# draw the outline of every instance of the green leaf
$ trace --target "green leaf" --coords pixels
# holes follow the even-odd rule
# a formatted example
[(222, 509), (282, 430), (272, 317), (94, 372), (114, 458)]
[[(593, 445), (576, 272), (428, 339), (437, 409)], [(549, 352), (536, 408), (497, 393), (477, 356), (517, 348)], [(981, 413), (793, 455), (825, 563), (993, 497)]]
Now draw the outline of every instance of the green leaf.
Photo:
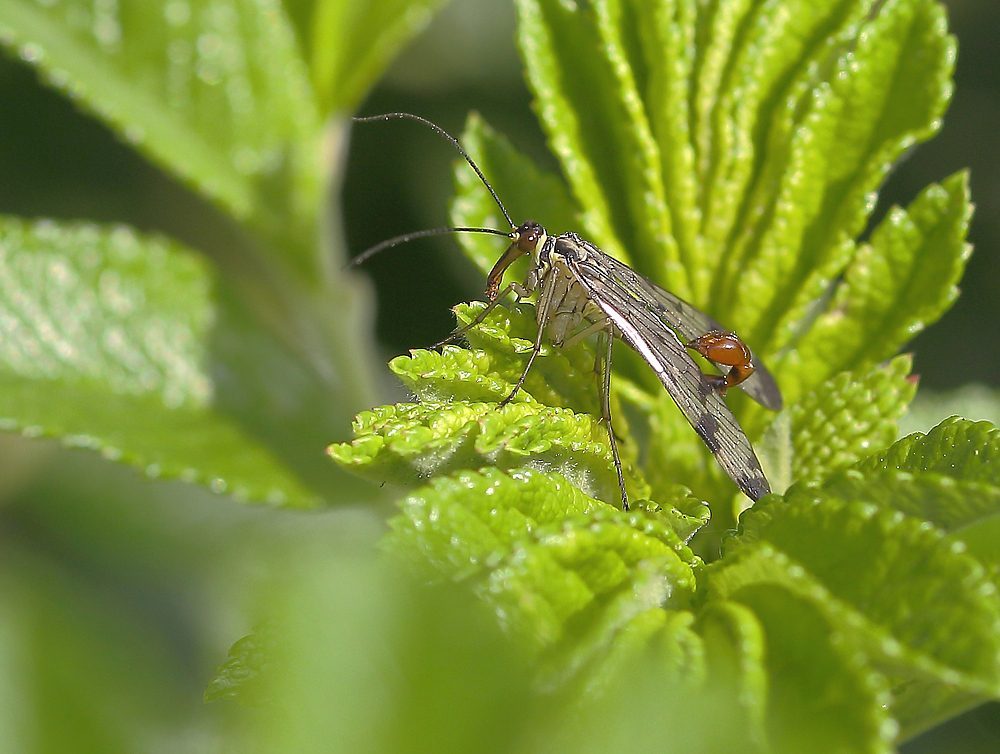
[[(587, 346), (563, 349), (544, 344), (523, 385), (530, 395), (546, 405), (571, 407), (578, 411), (597, 416), (601, 414), (597, 362), (592, 349)], [(493, 369), (504, 377), (510, 386), (505, 394), (497, 397), (501, 400), (507, 397), (522, 375), (537, 334), (537, 312), (533, 305), (517, 304), (509, 309), (498, 305), (480, 325), (466, 332), (464, 336), (473, 348), (481, 349), (492, 357)], [(484, 305), (475, 302), (467, 306), (461, 305), (455, 307), (459, 325), (465, 326), (481, 313)], [(401, 376), (412, 390), (419, 393), (418, 387)]]
[(760, 624), (767, 682), (756, 689), (758, 695), (766, 694), (766, 731), (770, 745), (775, 751), (891, 752), (895, 728), (885, 708), (890, 698), (883, 678), (864, 663), (840, 631), (840, 627), (810, 600), (799, 595), (781, 583), (746, 583), (729, 597), (749, 607)]
[[(832, 481), (838, 489), (868, 495), (871, 499), (915, 517), (929, 521), (949, 533), (959, 547), (965, 548), (982, 562), (995, 569), (1000, 563), (1000, 519), (997, 514), (1000, 503), (1000, 476), (995, 469), (995, 460), (1000, 452), (1000, 431), (987, 422), (973, 422), (952, 416), (926, 434), (917, 433), (902, 439), (882, 453), (859, 462), (849, 475)], [(879, 480), (888, 481), (883, 489), (876, 488)]]
[(232, 419), (212, 409), (214, 384), (205, 367), (214, 314), (210, 293), (213, 279), (199, 259), (165, 240), (141, 238), (128, 228), (106, 229), (91, 225), (62, 226), (47, 222), (28, 224), (8, 218), (0, 221), (0, 415), (0, 429), (36, 436), (57, 437), (66, 445), (100, 451), (105, 457), (131, 464), (152, 476), (177, 477), (243, 498), (299, 506), (315, 505), (318, 499), (263, 447), (247, 436)]
[(553, 522), (600, 508), (601, 503), (585, 495), (564, 480), (532, 470), (516, 470), (508, 474), (494, 468), (486, 468), (479, 472), (462, 472), (456, 475), (437, 477), (427, 486), (413, 492), (400, 502), (401, 514), (390, 521), (391, 532), (383, 541), (384, 547), (398, 556), (409, 558), (418, 568), (440, 578), (462, 579), (495, 566), (496, 558), (509, 551), (513, 540), (526, 536), (537, 524)]
[(557, 475), (520, 469), (507, 474), (493, 468), (439, 479), (407, 496), (384, 544), (391, 551), (412, 560), (440, 578), (472, 579), (481, 593), (514, 632), (549, 654), (544, 674), (550, 678), (569, 676), (611, 650), (617, 635), (650, 609), (684, 607), (696, 586), (692, 569), (698, 562), (673, 527), (670, 517), (637, 512), (623, 513), (584, 496)]
[(916, 392), (917, 384), (910, 377), (912, 356), (899, 356), (887, 364), (860, 377), (851, 372), (843, 372), (805, 397), (790, 409), (793, 428), (794, 450), (793, 478), (801, 480), (820, 479), (834, 471), (845, 468), (873, 450), (888, 446), (897, 435), (897, 422)]
[(218, 670), (216, 675), (209, 684), (204, 695), (204, 701), (209, 702), (218, 701), (222, 699), (237, 699), (240, 703), (252, 706), (275, 703), (273, 699), (268, 698), (266, 671), (269, 659), (276, 653), (274, 625), (266, 625), (237, 641), (231, 648), (227, 660)]
[[(539, 169), (534, 162), (514, 148), (507, 139), (490, 128), (480, 116), (472, 112), (468, 118), (461, 140), (463, 147), (483, 172), (510, 214), (514, 225), (530, 220), (542, 221), (555, 231), (571, 230), (576, 226), (577, 208), (559, 177)], [(507, 230), (507, 224), (493, 198), (463, 159), (455, 162), (454, 172), (456, 191), (451, 207), (451, 218), (454, 226), (487, 227)], [(502, 249), (496, 237), (468, 233), (457, 236), (467, 255), (486, 274), (492, 268)], [(526, 271), (527, 260), (519, 261), (512, 266), (508, 277), (521, 281)]]
[[(796, 3), (793, 10), (781, 5), (781, 17), (797, 25), (801, 14), (814, 25), (802, 29), (802, 49), (788, 61), (785, 76), (768, 77), (779, 86), (764, 97), (754, 127), (754, 158), (760, 162), (744, 192), (737, 223), (727, 235), (735, 240), (725, 262), (724, 277), (716, 277), (715, 293), (740, 325), (742, 335), (760, 350), (766, 342), (774, 349), (792, 342), (811, 306), (854, 255), (853, 239), (861, 232), (873, 207), (872, 198), (893, 164), (915, 142), (928, 139), (938, 128), (952, 90), (950, 79), (954, 63), (954, 40), (946, 35), (943, 8), (929, 0), (884, 3), (871, 13), (873, 3)], [(825, 373), (812, 375), (817, 382), (841, 369), (858, 366), (848, 361)], [(745, 90), (734, 86), (733, 100), (742, 102)], [(761, 11), (760, 24), (774, 22)]]
[(387, 482), (408, 486), (428, 478), (462, 469), (476, 469), (486, 466), (509, 469), (530, 465), (538, 469), (562, 474), (587, 495), (612, 502), (621, 497), (605, 430), (592, 417), (528, 402), (512, 403), (499, 408), (496, 404), (453, 401), (448, 403), (396, 404), (360, 414), (355, 424), (355, 441), (329, 447), (329, 453), (338, 463), (377, 482)]
[[(122, 589), (113, 589), (107, 573), (122, 577), (123, 566), (101, 571), (101, 578), (69, 565), (61, 556), (46, 552), (28, 537), (9, 537), (0, 560), (0, 592), (3, 596), (3, 609), (0, 613), (0, 662), (3, 666), (5, 694), (31, 689), (17, 704), (6, 704), (0, 712), (0, 724), (4, 732), (4, 748), (10, 751), (122, 752), (154, 749), (170, 740), (185, 748), (174, 732), (191, 722), (189, 705), (180, 698), (192, 690), (178, 654), (169, 650), (166, 631), (159, 633), (154, 617), (137, 615)], [(115, 540), (104, 538), (104, 546)], [(72, 544), (68, 551), (79, 553)]]
[[(916, 142), (934, 135), (950, 96), (955, 52), (940, 5), (930, 0), (898, 1), (874, 5), (868, 0), (845, 2), (654, 4), (631, 2), (561, 3), (556, 0), (520, 0), (520, 42), (540, 118), (579, 207), (576, 229), (647, 277), (686, 298), (736, 330), (760, 355), (801, 341), (801, 354), (791, 353), (781, 383), (790, 401), (845, 369), (866, 369), (891, 355), (915, 328), (938, 317), (964, 264), (968, 201), (959, 177), (917, 199), (912, 213), (927, 242), (912, 234), (894, 247), (879, 235), (871, 246), (854, 244), (874, 206), (873, 197), (895, 160)], [(834, 303), (822, 299), (825, 290), (848, 270)], [(899, 265), (910, 265), (918, 278), (908, 280)], [(817, 315), (824, 315), (813, 333), (808, 330)], [(756, 432), (762, 425), (749, 411)]]
[(321, 126), (309, 87), (307, 70), (297, 51), (294, 34), (279, 4), (273, 0), (237, 0), (223, 5), (205, 0), (178, 2), (127, 0), (107, 5), (81, 0), (40, 3), (29, 0), (11, 0), (0, 7), (0, 39), (6, 47), (40, 69), (49, 81), (95, 114), (166, 170), (179, 176), (240, 221), (248, 222), (286, 250), (295, 250), (300, 267), (314, 273), (317, 262), (312, 258), (314, 229), (319, 210), (322, 161), (316, 160)]
[(356, 107), (367, 91), (407, 41), (426, 27), (443, 0), (380, 0), (364, 2), (349, 0), (318, 0), (314, 6), (310, 29), (312, 77), (322, 113), (348, 112)]
[(829, 310), (820, 317), (799, 349), (799, 358), (795, 368), (801, 374), (831, 374), (846, 368), (862, 368), (887, 358), (914, 335), (939, 317), (958, 297), (957, 285), (972, 249), (964, 242), (971, 213), (967, 173), (960, 172), (939, 185), (929, 187), (905, 210), (894, 208), (873, 232), (870, 243), (861, 246), (835, 293)]
[[(430, 589), (401, 573), (395, 563), (373, 559), (369, 541), (361, 552), (350, 553), (350, 543), (332, 549), (327, 541), (325, 551), (289, 557), (293, 563), (268, 590), (268, 612), (273, 621), (265, 636), (250, 640), (273, 647), (261, 672), (266, 697), (281, 702), (247, 710), (230, 732), (241, 750), (290, 751), (335, 749), (380, 752), (423, 750), (504, 752), (549, 713), (553, 703), (530, 689), (530, 668), (522, 651), (502, 635), (495, 622), (467, 593), (444, 584)], [(233, 654), (238, 658), (247, 642), (244, 638)], [(224, 670), (230, 678), (237, 669), (231, 665)]]
[[(945, 534), (921, 521), (865, 503), (843, 502), (820, 491), (802, 486), (794, 488), (783, 500), (772, 498), (742, 515), (742, 532), (723, 561), (728, 565), (724, 595), (731, 596), (734, 583), (760, 578), (760, 569), (797, 568), (798, 593), (814, 602), (868, 653), (894, 686), (894, 715), (908, 733), (995, 695), (1000, 691), (1000, 596), (981, 565)], [(778, 580), (790, 583), (787, 573)]]
[(850, 470), (834, 475), (823, 484), (825, 493), (847, 500), (866, 500), (882, 508), (897, 510), (907, 515), (930, 522), (950, 535), (952, 539), (961, 541), (969, 553), (986, 565), (996, 568), (1000, 563), (1000, 487), (979, 482), (960, 481), (945, 474), (924, 472), (916, 475), (891, 469), (886, 469), (862, 474), (856, 470)]
[(987, 422), (972, 422), (956, 416), (946, 420), (926, 434), (916, 433), (898, 441), (881, 454), (871, 456), (855, 466), (862, 473), (885, 469), (896, 469), (913, 473), (920, 472), (938, 472), (962, 481), (987, 483), (997, 485), (1000, 481), (1000, 472), (995, 464), (1000, 455), (1000, 431)]

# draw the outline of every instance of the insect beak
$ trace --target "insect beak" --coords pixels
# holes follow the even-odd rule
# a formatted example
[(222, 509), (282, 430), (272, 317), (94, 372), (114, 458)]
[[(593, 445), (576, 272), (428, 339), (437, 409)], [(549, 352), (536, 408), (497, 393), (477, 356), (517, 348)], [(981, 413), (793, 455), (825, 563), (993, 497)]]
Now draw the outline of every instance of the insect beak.
[(487, 279), (487, 285), (485, 291), (488, 298), (491, 301), (497, 297), (504, 273), (511, 264), (527, 252), (520, 248), (516, 240), (510, 244), (503, 254), (498, 260), (490, 272)]

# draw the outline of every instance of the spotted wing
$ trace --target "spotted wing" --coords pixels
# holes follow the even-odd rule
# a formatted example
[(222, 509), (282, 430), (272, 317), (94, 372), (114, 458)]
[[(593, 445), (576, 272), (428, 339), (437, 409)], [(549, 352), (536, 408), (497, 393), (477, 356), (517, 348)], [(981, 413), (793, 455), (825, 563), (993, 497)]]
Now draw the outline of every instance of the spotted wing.
[[(596, 254), (601, 263), (608, 269), (615, 281), (625, 288), (675, 330), (685, 341), (689, 341), (712, 330), (727, 330), (712, 317), (670, 292), (658, 286), (619, 261), (602, 252), (599, 248), (581, 239), (590, 255)], [(752, 359), (756, 370), (747, 380), (737, 385), (760, 404), (771, 410), (781, 410), (783, 401), (780, 390), (773, 376), (756, 355)]]
[(643, 300), (608, 275), (602, 264), (607, 257), (603, 255), (586, 259), (566, 259), (562, 261), (616, 328), (621, 338), (639, 353), (656, 374), (682, 412), (725, 471), (746, 495), (755, 501), (769, 493), (770, 488), (749, 440), (721, 396), (691, 357), (677, 336)]

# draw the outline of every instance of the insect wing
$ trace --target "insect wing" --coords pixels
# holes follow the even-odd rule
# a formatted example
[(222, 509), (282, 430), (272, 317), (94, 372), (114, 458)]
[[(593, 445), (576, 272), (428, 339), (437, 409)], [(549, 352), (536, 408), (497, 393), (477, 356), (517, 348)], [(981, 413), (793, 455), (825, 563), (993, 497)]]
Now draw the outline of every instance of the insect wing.
[[(690, 356), (676, 334), (661, 321), (660, 317), (615, 280), (607, 280), (606, 271), (601, 266), (607, 256), (602, 253), (600, 257), (592, 256), (598, 261), (568, 259), (563, 262), (613, 324), (620, 335), (651, 367), (692, 426), (726, 472), (747, 496), (756, 501), (771, 491), (749, 440), (720, 395)], [(588, 255), (596, 247), (587, 244)]]
[[(581, 240), (587, 247), (588, 254), (595, 254), (611, 273), (616, 282), (625, 288), (647, 308), (655, 312), (657, 316), (677, 331), (686, 342), (714, 330), (726, 330), (715, 319), (692, 305), (637, 273), (626, 265), (603, 252), (594, 245)], [(770, 410), (778, 411), (782, 408), (783, 400), (775, 379), (758, 358), (754, 357), (753, 362), (756, 371), (738, 386), (759, 403)]]

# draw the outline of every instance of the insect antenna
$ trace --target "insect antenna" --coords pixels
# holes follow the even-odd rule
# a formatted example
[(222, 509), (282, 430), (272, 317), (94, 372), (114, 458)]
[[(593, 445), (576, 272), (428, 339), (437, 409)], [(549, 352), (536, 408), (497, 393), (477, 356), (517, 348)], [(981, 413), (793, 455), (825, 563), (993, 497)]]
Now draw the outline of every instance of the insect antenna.
[(511, 233), (490, 228), (468, 227), (444, 227), (442, 228), (424, 230), (408, 233), (385, 240), (367, 249), (356, 256), (348, 263), (349, 267), (359, 266), (377, 253), (385, 249), (420, 238), (447, 234), (468, 232), (473, 233), (485, 233), (507, 237), (511, 237)]
[(511, 228), (515, 226), (499, 197), (479, 167), (471, 158), (456, 138), (452, 136), (442, 128), (430, 121), (417, 115), (403, 112), (396, 112), (372, 116), (351, 118), (356, 122), (368, 122), (393, 119), (411, 119), (427, 126), (449, 141), (462, 156), (472, 168), (488, 190)]

